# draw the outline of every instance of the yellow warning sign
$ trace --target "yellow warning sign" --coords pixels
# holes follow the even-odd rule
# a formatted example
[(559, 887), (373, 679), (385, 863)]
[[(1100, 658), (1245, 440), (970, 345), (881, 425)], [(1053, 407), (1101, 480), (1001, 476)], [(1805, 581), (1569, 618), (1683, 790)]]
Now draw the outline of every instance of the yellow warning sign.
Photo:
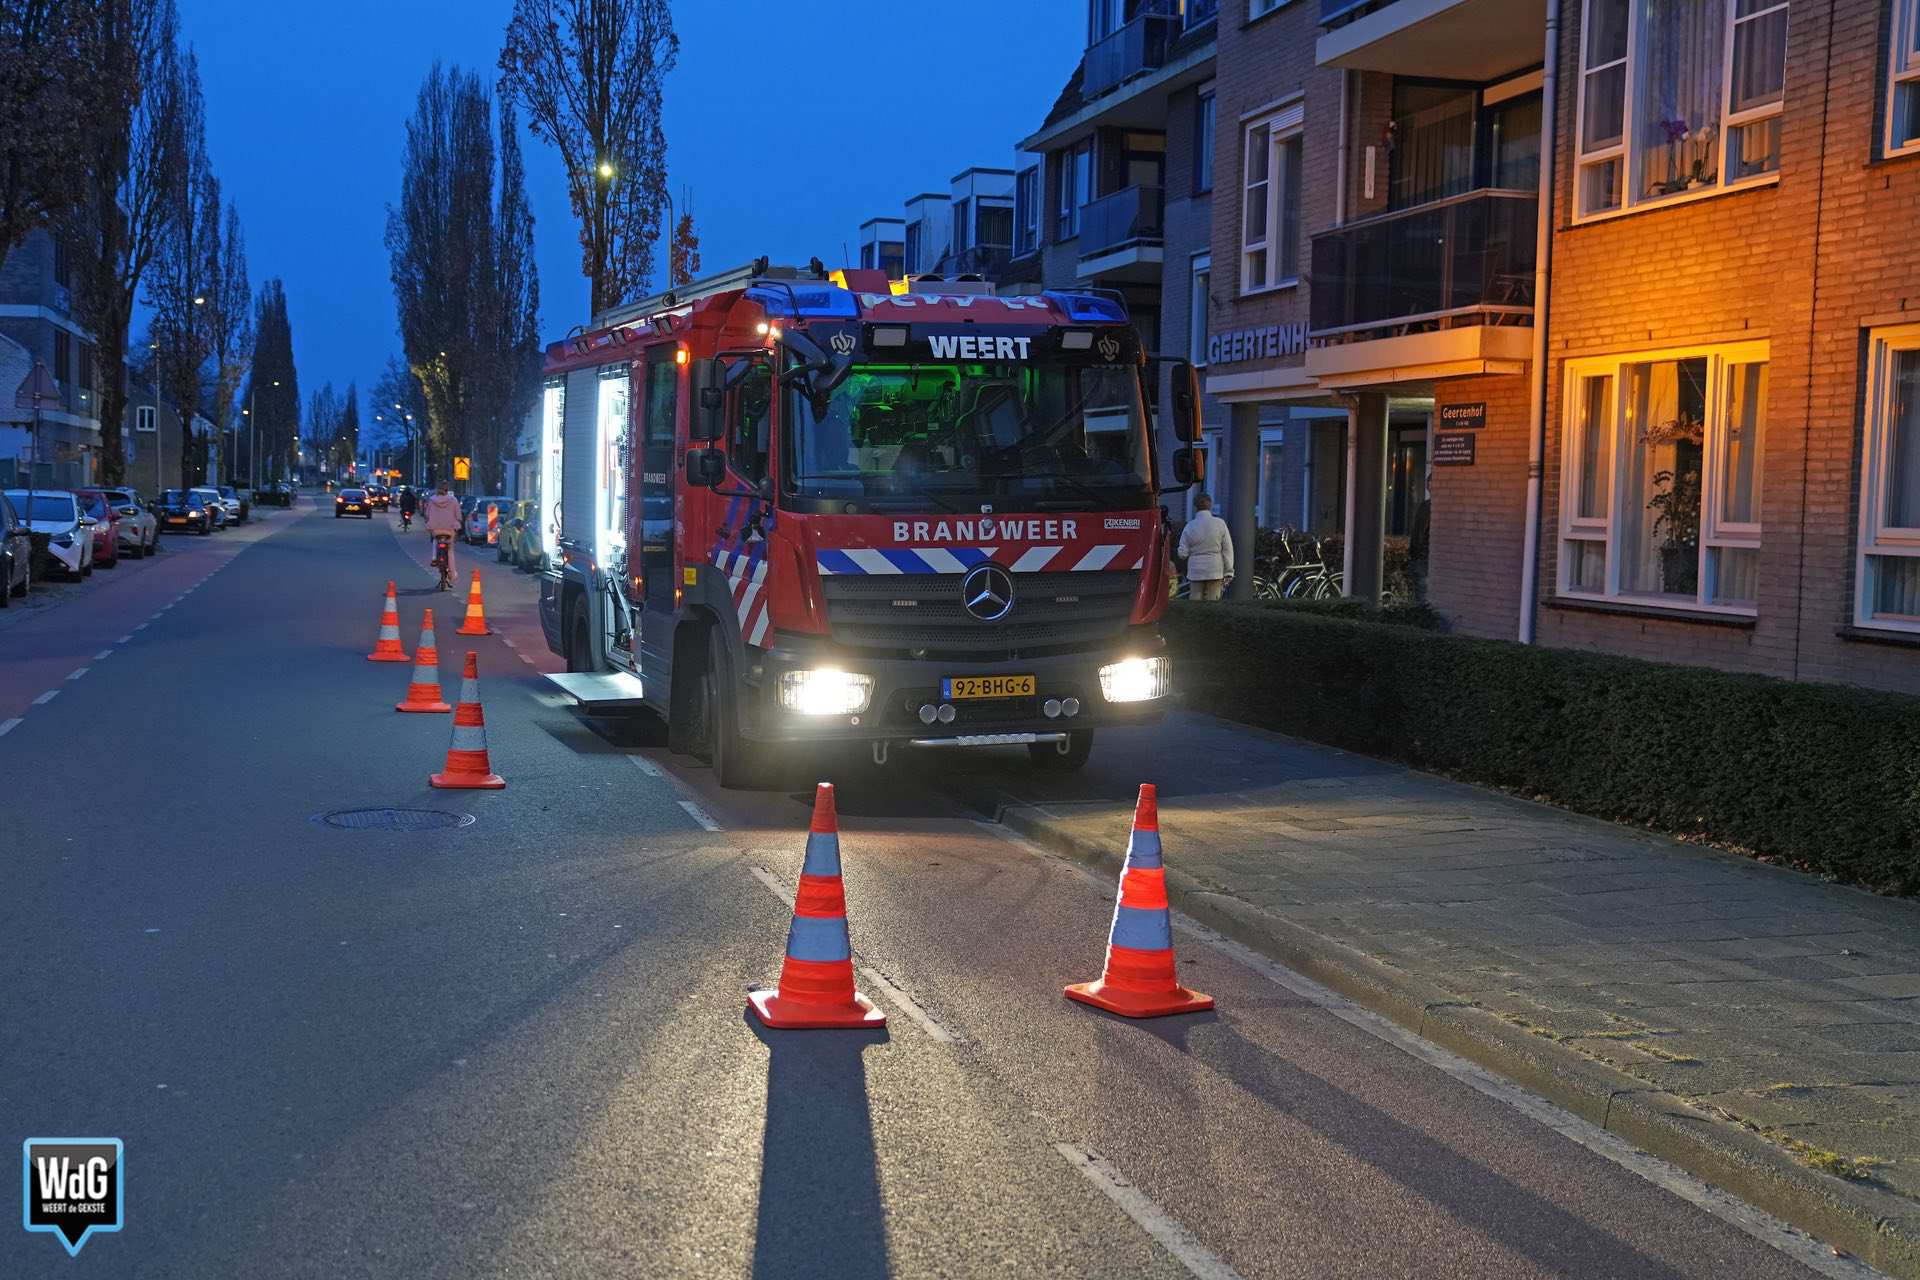
[(685, 586), (693, 586), (697, 584), (697, 569), (693, 566), (685, 566), (683, 569), (683, 581)]
[(454, 456), (453, 461), (453, 475), (456, 480), (464, 481), (470, 479), (471, 465), (471, 458), (463, 456)]

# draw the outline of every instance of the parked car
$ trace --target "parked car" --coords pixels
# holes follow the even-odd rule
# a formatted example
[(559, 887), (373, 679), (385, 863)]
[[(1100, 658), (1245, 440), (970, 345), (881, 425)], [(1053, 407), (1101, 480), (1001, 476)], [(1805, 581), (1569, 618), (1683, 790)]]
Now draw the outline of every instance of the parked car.
[(75, 496), (83, 514), (94, 522), (93, 531), (94, 540), (93, 555), (95, 564), (100, 567), (117, 568), (120, 537), (117, 511), (102, 491), (91, 489), (75, 490)]
[(15, 489), (6, 491), (16, 510), (24, 515), (29, 527), (33, 550), (42, 569), (42, 577), (58, 572), (75, 579), (90, 575), (93, 570), (93, 522), (84, 515), (74, 493), (62, 490), (35, 490), (29, 503), (27, 489)]
[[(475, 498), (473, 506), (467, 513), (464, 523), (465, 540), (473, 545), (490, 545), (495, 542), (509, 517), (513, 506), (513, 500), (504, 496)], [(497, 513), (497, 520), (490, 524), (489, 511)]]
[(510, 512), (502, 512), (497, 550), (498, 561), (519, 565), (521, 561), (521, 549), (527, 529), (527, 512), (532, 503), (523, 499), (515, 502)]
[(206, 503), (197, 490), (167, 489), (155, 503), (155, 514), (162, 527), (205, 535), (211, 534), (216, 526), (215, 510)]
[(233, 513), (235, 523), (244, 523), (250, 518), (251, 498), (249, 491), (239, 489), (230, 485), (218, 486), (218, 491)]
[(373, 517), (373, 505), (365, 490), (361, 488), (344, 488), (335, 498), (335, 517), (340, 518), (346, 515), (359, 515), (370, 521)]
[(237, 522), (237, 505), (230, 508), (216, 486), (197, 486), (190, 491), (199, 496), (203, 502), (213, 513), (215, 530), (221, 530)]
[(289, 508), (293, 503), (296, 493), (295, 488), (292, 483), (285, 481), (279, 481), (268, 484), (257, 496), (260, 502)]
[(32, 579), (32, 539), (28, 529), (11, 501), (4, 494), (0, 494), (0, 608), (7, 607), (13, 598), (26, 596), (30, 588)]
[(136, 558), (143, 558), (157, 549), (159, 525), (148, 505), (134, 489), (121, 487), (100, 490), (116, 510), (120, 530), (121, 550), (130, 552)]

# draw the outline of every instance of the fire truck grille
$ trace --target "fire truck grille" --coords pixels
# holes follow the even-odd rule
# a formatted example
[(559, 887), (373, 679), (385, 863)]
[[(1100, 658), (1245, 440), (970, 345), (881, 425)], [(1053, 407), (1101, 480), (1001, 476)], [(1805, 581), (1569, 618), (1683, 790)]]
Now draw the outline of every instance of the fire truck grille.
[(983, 622), (963, 609), (959, 574), (829, 575), (822, 580), (834, 640), (851, 648), (976, 656), (1078, 648), (1119, 637), (1127, 625), (1140, 578), (1138, 570), (1017, 574), (1012, 609), (999, 621)]

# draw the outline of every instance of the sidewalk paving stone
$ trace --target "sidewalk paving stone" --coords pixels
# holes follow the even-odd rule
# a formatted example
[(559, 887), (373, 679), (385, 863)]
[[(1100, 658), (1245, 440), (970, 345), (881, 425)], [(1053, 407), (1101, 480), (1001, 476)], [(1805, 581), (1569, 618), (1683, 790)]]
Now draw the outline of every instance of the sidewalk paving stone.
[(1559, 1051), (1604, 1065), (1768, 1139), (1812, 1169), (1863, 1175), (1854, 1185), (1889, 1193), (1885, 1223), (1920, 1227), (1920, 902), (1886, 898), (1711, 849), (1193, 714), (1176, 711), (1160, 729), (1106, 734), (1083, 774), (1023, 779), (1016, 798), (987, 766), (962, 764), (947, 785), (1030, 833), (1116, 859), (1125, 845), (1136, 783), (1156, 781), (1167, 866), (1206, 900), (1237, 901), (1423, 986), (1440, 990), (1454, 1007), (1485, 1010)]

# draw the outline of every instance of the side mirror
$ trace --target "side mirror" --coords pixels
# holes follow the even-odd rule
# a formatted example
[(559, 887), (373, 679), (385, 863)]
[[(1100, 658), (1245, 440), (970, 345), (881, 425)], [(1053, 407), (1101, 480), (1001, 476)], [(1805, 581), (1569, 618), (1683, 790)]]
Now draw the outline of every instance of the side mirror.
[(1168, 362), (1170, 382), (1170, 407), (1175, 438), (1186, 444), (1192, 444), (1201, 437), (1201, 392), (1197, 371), (1189, 360), (1180, 359)]
[(725, 362), (717, 357), (704, 361), (698, 368), (696, 381), (698, 388), (696, 407), (689, 420), (689, 439), (696, 441), (709, 441), (724, 438), (724, 423), (722, 412), (724, 401), (724, 386), (728, 370)]
[(1188, 447), (1183, 447), (1174, 451), (1172, 458), (1172, 467), (1174, 478), (1179, 486), (1184, 487), (1204, 483), (1206, 476), (1206, 454)]
[(726, 465), (725, 456), (721, 450), (712, 447), (688, 451), (685, 461), (685, 472), (688, 487), (717, 488), (725, 479)]

